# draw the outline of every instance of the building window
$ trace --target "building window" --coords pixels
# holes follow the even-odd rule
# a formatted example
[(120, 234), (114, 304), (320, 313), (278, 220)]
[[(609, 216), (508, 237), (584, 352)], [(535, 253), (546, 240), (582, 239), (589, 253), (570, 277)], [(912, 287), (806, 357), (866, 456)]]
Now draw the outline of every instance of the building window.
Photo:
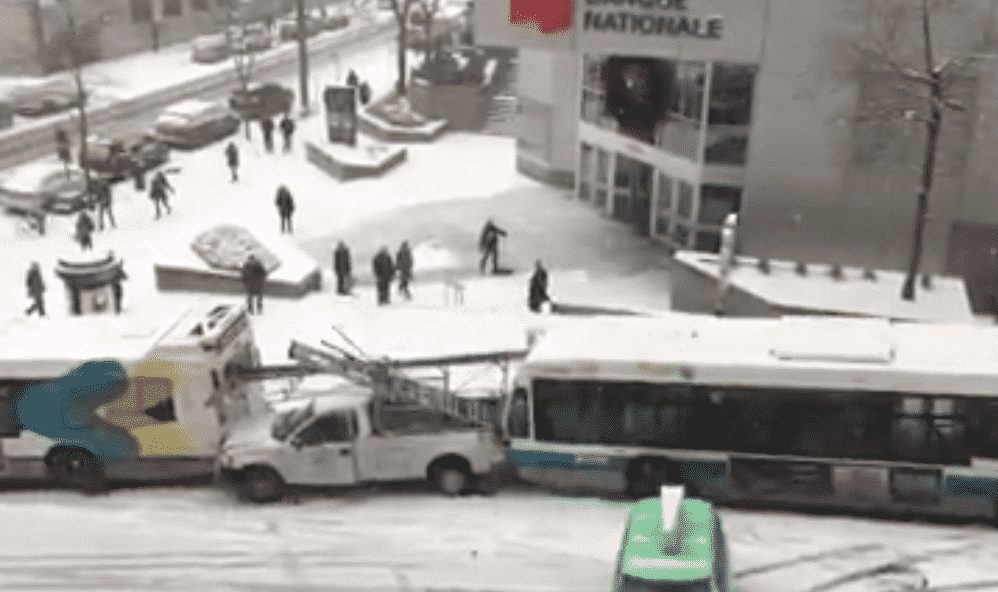
[(593, 172), (594, 174), (593, 163), (594, 150), (592, 146), (583, 142), (580, 147), (579, 179), (578, 196), (581, 200), (589, 201), (592, 197)]
[(669, 109), (673, 114), (677, 114), (690, 120), (699, 122), (702, 118), (704, 97), (705, 75), (705, 67), (704, 63), (686, 62), (680, 62), (676, 68), (675, 77), (669, 99)]
[(670, 223), (671, 223), (673, 206), (673, 179), (667, 175), (659, 174), (656, 214), (655, 233), (661, 236), (668, 236)]
[(178, 17), (182, 15), (182, 0), (162, 0), (163, 6), (163, 13), (164, 17)]
[(678, 192), (677, 211), (680, 217), (688, 221), (692, 217), (693, 203), (693, 197), (694, 189), (692, 185), (685, 181), (680, 180), (679, 183)]
[(700, 206), (698, 217), (698, 223), (703, 225), (722, 226), (726, 217), (729, 213), (739, 213), (742, 189), (738, 187), (715, 185), (703, 185), (701, 189)]
[(756, 67), (751, 66), (721, 63), (714, 63), (712, 72), (705, 157), (706, 163), (737, 165), (743, 165), (746, 161), (749, 129)]
[(130, 7), (131, 17), (133, 23), (141, 23), (150, 22), (152, 19), (152, 9), (151, 0), (130, 0)]

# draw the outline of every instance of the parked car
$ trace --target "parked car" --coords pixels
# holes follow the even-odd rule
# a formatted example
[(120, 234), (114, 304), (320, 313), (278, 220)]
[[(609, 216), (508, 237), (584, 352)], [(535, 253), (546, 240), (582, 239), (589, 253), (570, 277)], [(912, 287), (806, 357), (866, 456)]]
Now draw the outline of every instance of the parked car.
[(83, 171), (76, 168), (65, 169), (61, 163), (49, 162), (36, 162), (16, 169), (0, 181), (0, 207), (16, 213), (33, 215), (46, 214), (72, 214), (90, 205)]
[(235, 423), (223, 444), (218, 470), (226, 482), (236, 485), (242, 496), (258, 502), (275, 501), (283, 496), (288, 486), (339, 486), (383, 481), (429, 480), (445, 494), (454, 495), (486, 483), (491, 472), (505, 457), (503, 446), (493, 428), (457, 421), (430, 407), (374, 400), (372, 387), (354, 384), (337, 377), (309, 375), (298, 384), (290, 400), (275, 405), (271, 413), (253, 415)]
[[(297, 39), (297, 34), (298, 27), (296, 17), (285, 17), (278, 21), (277, 25), (279, 37), (283, 41), (289, 41)], [(306, 36), (311, 37), (323, 31), (323, 24), (317, 17), (310, 15), (306, 15), (305, 28), (306, 26)]]
[(155, 122), (155, 137), (171, 147), (186, 148), (196, 148), (224, 138), (236, 132), (239, 126), (239, 120), (225, 104), (194, 99), (189, 99), (167, 107)]
[(88, 141), (86, 167), (113, 180), (120, 180), (129, 176), (136, 167), (144, 171), (161, 165), (169, 160), (169, 146), (149, 132), (124, 136), (108, 137), (91, 137)]
[(230, 108), (242, 119), (259, 119), (267, 116), (272, 117), (290, 111), (294, 98), (294, 92), (278, 83), (251, 83), (246, 90), (238, 89), (231, 94), (229, 101)]
[(232, 51), (263, 51), (270, 48), (274, 45), (274, 37), (269, 28), (262, 23), (253, 23), (242, 27), (230, 27), (229, 32), (230, 44)]
[(203, 36), (196, 38), (192, 43), (192, 51), (191, 58), (194, 62), (201, 63), (215, 63), (227, 59), (231, 54), (231, 50), (230, 42), (225, 35), (217, 34)]
[(59, 76), (46, 80), (21, 82), (7, 90), (4, 94), (4, 100), (12, 104), (15, 112), (20, 115), (32, 117), (50, 114), (77, 106), (79, 99), (78, 91), (74, 81), (67, 76)]
[(321, 19), (322, 25), (325, 30), (337, 30), (349, 26), (350, 20), (350, 16), (344, 12), (334, 11), (329, 11), (325, 17)]

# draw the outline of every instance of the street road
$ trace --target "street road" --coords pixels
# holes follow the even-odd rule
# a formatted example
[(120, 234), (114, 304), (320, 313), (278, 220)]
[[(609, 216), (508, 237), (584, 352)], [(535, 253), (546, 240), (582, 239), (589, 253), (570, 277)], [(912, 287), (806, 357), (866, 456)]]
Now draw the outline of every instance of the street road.
[[(390, 29), (381, 33), (346, 42), (337, 48), (311, 52), (309, 60), (311, 73), (309, 84), (311, 94), (316, 95), (317, 84), (326, 83), (342, 83), (349, 68), (364, 65), (373, 50), (395, 53), (395, 31)], [(162, 109), (152, 109), (145, 112), (108, 123), (90, 125), (90, 134), (124, 134), (149, 130)], [(258, 68), (254, 75), (254, 80), (280, 82), (298, 92), (297, 61), (271, 69)], [(54, 153), (54, 138), (28, 150), (0, 157), (0, 171)], [(235, 84), (224, 84), (209, 92), (200, 93), (190, 97), (208, 100), (227, 99)], [(299, 102), (296, 97), (295, 109)], [(75, 114), (75, 110), (69, 112)]]
[[(40, 491), (0, 493), (0, 521), (6, 544), (0, 552), (0, 589), (7, 591), (119, 590), (168, 591), (192, 590), (307, 591), (525, 591), (582, 592), (607, 590), (627, 507), (627, 503), (554, 496), (526, 489), (503, 490), (495, 497), (445, 498), (415, 485), (378, 490), (358, 489), (306, 496), (295, 502), (262, 506), (239, 504), (225, 492), (208, 487), (123, 489), (92, 498), (72, 492)], [(740, 592), (845, 592), (926, 589), (953, 591), (998, 589), (998, 532), (984, 526), (919, 524), (837, 516), (819, 516), (743, 510), (723, 510)]]

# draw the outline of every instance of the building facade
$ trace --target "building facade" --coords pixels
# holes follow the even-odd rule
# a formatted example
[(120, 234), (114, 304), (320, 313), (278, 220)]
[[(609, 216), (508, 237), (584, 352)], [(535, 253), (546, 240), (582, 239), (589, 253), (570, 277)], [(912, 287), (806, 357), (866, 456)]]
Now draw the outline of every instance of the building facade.
[(292, 0), (6, 0), (0, 4), (0, 18), (4, 33), (0, 38), (0, 75), (42, 75), (65, 68), (65, 49), (67, 41), (66, 7), (73, 9), (80, 37), (81, 57), (87, 62), (135, 53), (190, 40), (200, 35), (216, 32), (223, 28), (230, 10), (238, 10), (252, 20), (270, 19), (289, 13), (293, 6)]
[[(548, 76), (520, 77), (523, 108), (517, 159), (523, 172), (554, 171), (549, 177), (572, 175), (577, 198), (673, 248), (717, 251), (723, 219), (731, 212), (739, 213), (739, 251), (748, 255), (901, 270), (909, 258), (912, 226), (926, 144), (927, 86), (909, 72), (920, 67), (923, 50), (919, 2), (898, 0), (575, 0), (572, 30), (554, 37), (504, 22), (501, 9), (476, 14), (476, 38), (483, 43), (521, 46), (521, 60)], [(944, 84), (954, 109), (946, 109), (939, 138), (930, 216), (925, 236), (924, 271), (965, 276), (979, 308), (993, 294), (998, 275), (998, 177), (998, 60), (995, 56), (997, 0), (960, 0), (929, 15), (936, 64), (949, 63)]]

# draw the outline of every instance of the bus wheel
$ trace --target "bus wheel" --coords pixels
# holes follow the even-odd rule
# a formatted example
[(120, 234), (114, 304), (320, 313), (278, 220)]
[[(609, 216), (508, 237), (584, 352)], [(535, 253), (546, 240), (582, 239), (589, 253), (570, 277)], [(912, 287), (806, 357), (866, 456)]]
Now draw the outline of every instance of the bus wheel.
[(627, 481), (627, 494), (632, 497), (637, 498), (653, 497), (659, 494), (661, 486), (681, 483), (677, 468), (666, 461), (661, 459), (637, 459), (630, 464), (625, 474)]
[(64, 449), (53, 451), (48, 459), (49, 475), (59, 486), (87, 491), (99, 491), (106, 488), (102, 466), (98, 459), (90, 452), (80, 449)]
[(278, 501), (284, 496), (285, 484), (282, 478), (274, 469), (267, 467), (251, 467), (245, 471), (242, 482), (241, 493), (245, 498), (258, 503), (264, 503)]

